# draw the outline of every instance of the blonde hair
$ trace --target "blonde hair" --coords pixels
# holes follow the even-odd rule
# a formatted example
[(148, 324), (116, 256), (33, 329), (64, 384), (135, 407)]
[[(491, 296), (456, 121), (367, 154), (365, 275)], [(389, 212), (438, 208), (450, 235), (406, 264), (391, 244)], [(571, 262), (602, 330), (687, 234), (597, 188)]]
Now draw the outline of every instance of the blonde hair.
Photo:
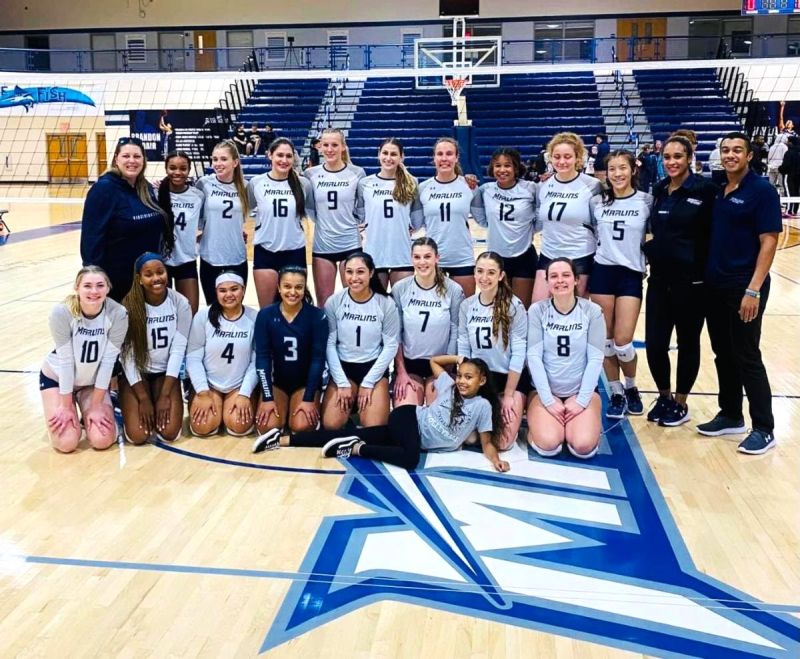
[(553, 149), (560, 144), (569, 144), (573, 149), (576, 156), (576, 162), (575, 167), (577, 171), (583, 168), (583, 165), (586, 158), (586, 149), (583, 141), (575, 132), (561, 132), (554, 135), (548, 143), (546, 149), (548, 155), (552, 161)]
[(234, 141), (226, 139), (216, 144), (211, 152), (221, 149), (227, 149), (231, 158), (238, 162), (234, 169), (233, 180), (235, 185), (242, 209), (243, 217), (247, 219), (250, 210), (245, 180), (242, 171), (240, 154)]
[[(399, 203), (403, 205), (407, 205), (413, 202), (416, 196), (417, 188), (417, 182), (410, 174), (401, 161), (397, 167), (395, 178), (395, 185), (393, 190), (392, 197)], [(401, 158), (404, 154), (404, 148), (401, 142), (396, 138), (387, 138), (381, 144), (379, 148), (379, 154), (381, 149), (388, 144), (395, 146), (399, 151)]]
[(89, 265), (81, 268), (77, 273), (74, 284), (74, 291), (64, 298), (64, 303), (73, 317), (77, 319), (81, 318), (82, 314), (77, 290), (84, 276), (91, 274), (99, 274), (105, 279), (109, 293), (112, 287), (112, 285), (107, 273), (101, 268), (95, 265)]
[(124, 146), (135, 146), (141, 150), (143, 161), (142, 170), (138, 173), (133, 186), (136, 191), (138, 197), (143, 205), (161, 214), (167, 223), (168, 219), (167, 213), (160, 206), (154, 196), (154, 190), (147, 180), (145, 176), (148, 161), (147, 160), (146, 152), (141, 144), (131, 141), (118, 142), (113, 154), (111, 164), (104, 173), (112, 173), (120, 178), (124, 178), (122, 173), (116, 163), (116, 159), (121, 150)]
[(322, 130), (320, 134), (320, 139), (326, 134), (334, 134), (338, 135), (341, 141), (343, 149), (341, 159), (346, 164), (352, 163), (351, 162), (344, 132), (340, 128), (329, 127)]
[[(435, 158), (436, 147), (441, 143), (448, 143), (452, 145), (455, 149), (457, 159), (458, 159), (460, 155), (460, 149), (457, 141), (450, 137), (441, 137), (434, 142), (433, 153)], [(457, 160), (456, 164), (454, 170), (457, 176), (463, 176), (464, 174), (463, 170), (460, 164)]]

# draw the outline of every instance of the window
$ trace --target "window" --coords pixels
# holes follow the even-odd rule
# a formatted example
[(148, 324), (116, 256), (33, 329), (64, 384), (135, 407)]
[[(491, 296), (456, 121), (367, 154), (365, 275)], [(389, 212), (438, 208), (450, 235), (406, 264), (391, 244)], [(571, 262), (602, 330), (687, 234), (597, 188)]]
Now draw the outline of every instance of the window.
[(92, 70), (96, 72), (103, 71), (115, 71), (117, 61), (115, 34), (100, 33), (91, 35), (92, 63)]
[(349, 31), (345, 30), (328, 30), (328, 42), (330, 58), (330, 65), (331, 69), (345, 69), (349, 68)]
[(184, 34), (181, 32), (163, 32), (158, 34), (159, 53), (160, 69), (168, 71), (185, 71), (185, 51)]
[(241, 68), (244, 63), (251, 54), (254, 45), (253, 34), (252, 30), (233, 30), (227, 32), (226, 36), (227, 54), (227, 63), (229, 69), (237, 70)]
[(285, 32), (267, 32), (265, 36), (266, 38), (266, 60), (272, 62), (284, 62), (286, 59), (286, 48), (287, 36)]
[(752, 17), (747, 17), (722, 19), (709, 17), (690, 18), (689, 25), (689, 59), (717, 58), (720, 53), (720, 47), (723, 42), (732, 55), (747, 56), (751, 55), (752, 39)]
[(401, 30), (402, 51), (401, 56), (402, 62), (401, 67), (410, 67), (415, 66), (414, 58), (415, 56), (415, 41), (423, 37), (422, 31), (416, 30), (404, 30)]
[(566, 22), (538, 22), (534, 24), (534, 60), (548, 60), (552, 61), (569, 60), (586, 60), (591, 59), (594, 34), (594, 24), (589, 22), (570, 21)]
[(787, 33), (790, 35), (787, 40), (787, 56), (800, 56), (800, 16), (794, 16), (788, 18)]

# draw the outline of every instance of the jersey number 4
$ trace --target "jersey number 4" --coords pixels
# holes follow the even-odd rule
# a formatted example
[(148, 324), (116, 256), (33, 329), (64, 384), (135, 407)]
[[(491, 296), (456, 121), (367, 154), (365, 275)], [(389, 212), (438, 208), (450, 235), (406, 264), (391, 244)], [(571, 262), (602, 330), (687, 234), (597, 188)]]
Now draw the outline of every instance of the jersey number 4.
[(221, 353), (221, 358), (225, 359), (230, 366), (234, 358), (234, 346), (233, 342), (229, 342)]
[(180, 212), (175, 218), (175, 226), (179, 228), (181, 231), (185, 230), (186, 226), (185, 212)]

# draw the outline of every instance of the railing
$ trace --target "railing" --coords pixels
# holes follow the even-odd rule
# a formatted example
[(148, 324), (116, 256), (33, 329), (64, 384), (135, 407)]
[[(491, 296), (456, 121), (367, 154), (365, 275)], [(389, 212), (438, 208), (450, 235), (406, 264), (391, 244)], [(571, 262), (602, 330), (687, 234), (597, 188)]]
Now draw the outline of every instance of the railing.
[[(254, 57), (257, 70), (367, 70), (379, 68), (410, 69), (414, 67), (413, 49), (407, 44), (297, 46), (291, 44), (284, 47), (193, 49), (91, 50), (52, 49), (47, 50), (0, 48), (0, 71), (75, 73), (157, 71), (237, 71), (250, 56)], [(612, 63), (612, 53), (617, 53), (619, 61), (680, 60), (800, 56), (800, 35), (780, 33), (753, 36), (717, 37), (665, 37), (511, 40), (502, 42), (501, 64), (528, 64), (566, 62)]]
[[(634, 151), (638, 153), (639, 143), (639, 136), (635, 129), (635, 119), (630, 109), (630, 98), (625, 89), (625, 80), (620, 68), (615, 68), (613, 72), (613, 77), (616, 90), (619, 91), (619, 103), (620, 107), (623, 111), (623, 120), (628, 130), (628, 143), (634, 144)], [(618, 59), (616, 48), (612, 46), (612, 62), (617, 63)]]

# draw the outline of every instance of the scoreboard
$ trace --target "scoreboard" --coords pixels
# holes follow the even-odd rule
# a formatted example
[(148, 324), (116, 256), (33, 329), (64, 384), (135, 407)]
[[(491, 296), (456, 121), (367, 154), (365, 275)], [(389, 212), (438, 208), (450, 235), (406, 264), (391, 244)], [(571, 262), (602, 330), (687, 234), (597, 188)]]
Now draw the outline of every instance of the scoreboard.
[(742, 11), (742, 15), (774, 14), (800, 14), (800, 0), (743, 0)]

